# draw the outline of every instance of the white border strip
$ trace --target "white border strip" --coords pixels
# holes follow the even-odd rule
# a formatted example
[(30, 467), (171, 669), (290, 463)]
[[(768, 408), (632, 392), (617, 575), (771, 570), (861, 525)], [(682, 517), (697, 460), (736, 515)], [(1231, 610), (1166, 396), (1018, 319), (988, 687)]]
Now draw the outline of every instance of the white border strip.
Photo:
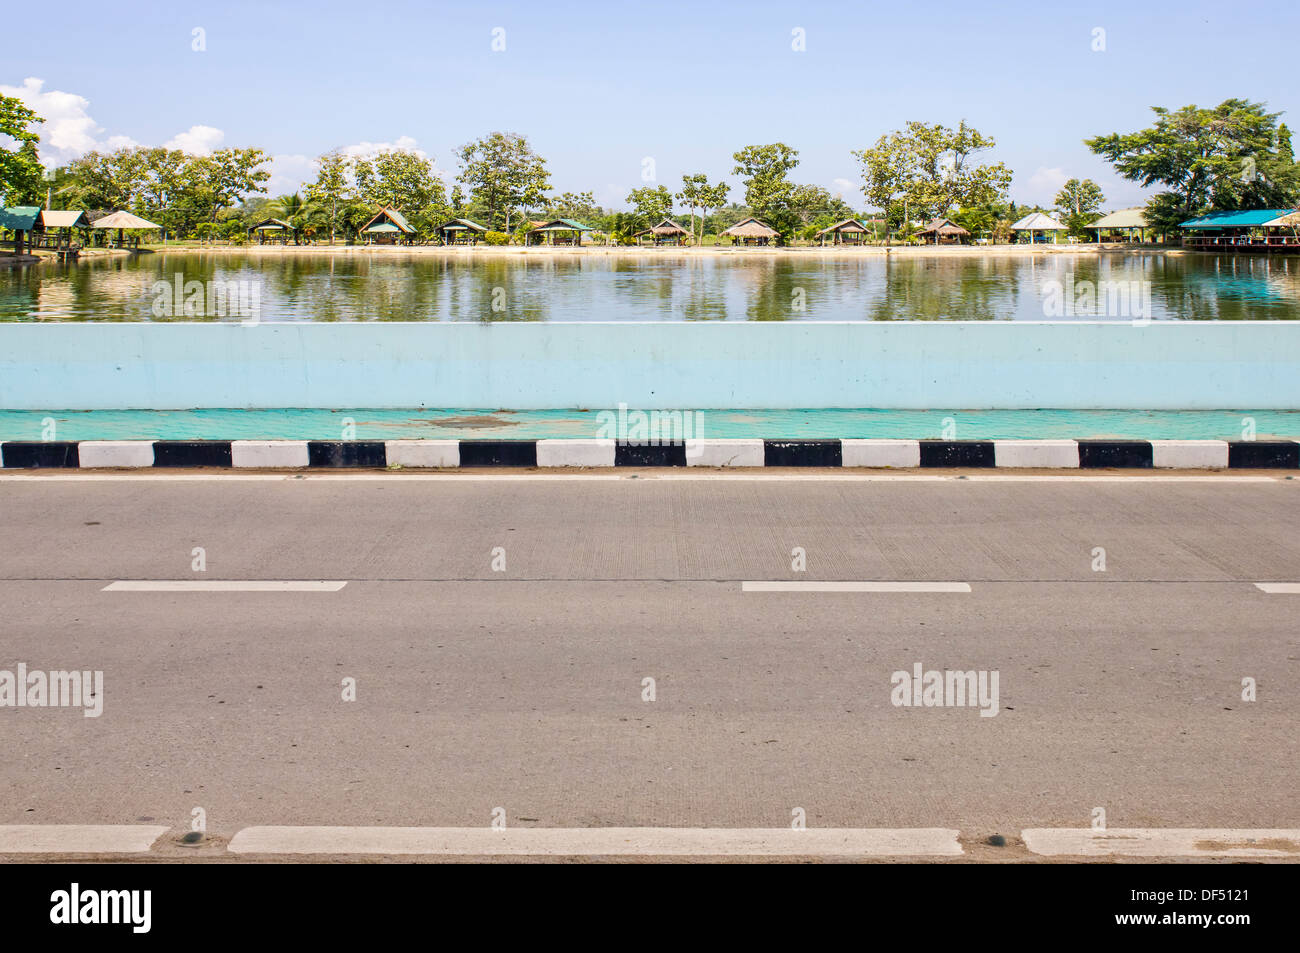
[(1097, 830), (1048, 828), (1023, 830), (1022, 836), (1027, 847), (1032, 853), (1051, 856), (1068, 856), (1217, 857), (1285, 857), (1300, 861), (1300, 829), (1183, 829), (1177, 828)]
[(337, 592), (347, 585), (347, 581), (217, 580), (128, 580), (112, 582), (100, 591), (133, 592)]
[(0, 827), (0, 854), (16, 853), (137, 853), (149, 851), (154, 842), (170, 828), (163, 826), (137, 825), (9, 825)]
[(659, 856), (962, 856), (957, 830), (932, 828), (904, 829), (829, 829), (627, 828), (507, 828), (337, 827), (266, 827), (243, 828), (229, 842), (229, 851), (238, 854), (338, 854), (406, 855)]
[(804, 582), (780, 581), (742, 581), (742, 592), (856, 592), (879, 593), (971, 593), (971, 586), (966, 582), (879, 581), (826, 581)]
[(1275, 582), (1271, 583), (1254, 583), (1255, 587), (1264, 593), (1273, 594), (1300, 594), (1300, 583), (1294, 583)]

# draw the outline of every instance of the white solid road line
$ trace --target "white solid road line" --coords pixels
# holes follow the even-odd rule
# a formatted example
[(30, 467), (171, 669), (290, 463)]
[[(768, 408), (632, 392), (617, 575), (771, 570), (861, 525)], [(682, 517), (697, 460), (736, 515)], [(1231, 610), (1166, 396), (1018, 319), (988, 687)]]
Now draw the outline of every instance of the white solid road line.
[(856, 592), (879, 593), (970, 593), (972, 588), (966, 582), (882, 581), (742, 581), (742, 592)]
[(1255, 583), (1254, 586), (1263, 592), (1271, 594), (1300, 594), (1300, 583), (1278, 583)]
[(1175, 828), (1094, 830), (1093, 829), (1024, 829), (1022, 836), (1027, 848), (1033, 853), (1042, 855), (1091, 857), (1117, 855), (1151, 857), (1287, 857), (1300, 860), (1300, 829), (1185, 829)]
[(165, 826), (135, 825), (0, 825), (0, 854), (15, 853), (138, 853), (148, 851), (154, 842), (169, 829)]
[(153, 592), (336, 592), (348, 585), (345, 581), (243, 580), (128, 580), (112, 582), (100, 591)]
[(962, 856), (957, 830), (932, 828), (908, 829), (840, 829), (614, 828), (508, 828), (332, 827), (266, 827), (243, 828), (230, 840), (229, 851), (241, 854), (367, 854), (589, 856), (593, 855), (702, 856)]

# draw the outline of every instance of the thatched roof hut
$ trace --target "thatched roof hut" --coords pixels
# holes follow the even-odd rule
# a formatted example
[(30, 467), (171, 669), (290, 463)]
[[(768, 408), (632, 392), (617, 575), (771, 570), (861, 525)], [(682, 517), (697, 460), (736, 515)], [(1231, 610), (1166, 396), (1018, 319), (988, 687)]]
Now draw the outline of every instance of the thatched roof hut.
[(947, 218), (935, 218), (916, 234), (923, 236), (933, 236), (933, 244), (948, 243), (959, 243), (970, 237), (970, 232)]
[(764, 245), (778, 237), (779, 233), (765, 223), (753, 217), (749, 217), (720, 232), (720, 236), (726, 236), (732, 238), (734, 244), (753, 244)]
[(651, 228), (637, 232), (633, 236), (639, 243), (642, 237), (647, 236), (651, 237), (655, 245), (670, 242), (677, 244), (682, 244), (686, 238), (690, 236), (690, 232), (669, 218), (664, 218), (656, 225)]
[(862, 244), (871, 230), (867, 224), (853, 217), (822, 229), (815, 234), (823, 245), (829, 239), (834, 244)]

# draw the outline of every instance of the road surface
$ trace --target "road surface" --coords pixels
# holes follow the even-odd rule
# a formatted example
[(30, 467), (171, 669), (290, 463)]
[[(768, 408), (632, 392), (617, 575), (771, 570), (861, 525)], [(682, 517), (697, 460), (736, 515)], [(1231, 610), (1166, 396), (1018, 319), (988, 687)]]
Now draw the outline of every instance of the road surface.
[[(221, 858), (240, 830), (267, 827), (506, 829), (707, 828), (787, 831), (803, 812), (808, 830), (953, 830), (966, 858), (1028, 857), (1022, 830), (1090, 827), (1102, 808), (1107, 828), (1299, 829), (1300, 594), (1263, 591), (1256, 583), (1300, 582), (1300, 482), (1277, 477), (1062, 479), (671, 474), (649, 471), (610, 476), (336, 474), (19, 476), (0, 481), (0, 669), (103, 671), (102, 715), (88, 719), (79, 708), (4, 708), (0, 779), (0, 854), (44, 825), (158, 825), (153, 854)], [(894, 673), (927, 670), (997, 673), (996, 705), (896, 706)], [(744, 582), (956, 583), (945, 591), (767, 590)], [(198, 807), (207, 832), (197, 849), (177, 846)], [(1300, 859), (1300, 845), (1282, 836), (1280, 854)], [(262, 857), (256, 832), (244, 835), (249, 857)], [(997, 832), (1010, 839), (1002, 853), (983, 842)], [(1256, 700), (1243, 700), (1243, 679), (1254, 679)], [(80, 853), (76, 840), (46, 853)]]

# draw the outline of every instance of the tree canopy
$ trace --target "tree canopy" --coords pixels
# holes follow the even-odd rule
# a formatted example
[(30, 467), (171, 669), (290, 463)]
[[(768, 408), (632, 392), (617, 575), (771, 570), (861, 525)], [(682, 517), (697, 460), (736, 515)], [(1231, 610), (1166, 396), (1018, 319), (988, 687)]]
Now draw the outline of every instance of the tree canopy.
[(43, 172), (37, 156), (36, 145), (39, 137), (37, 132), (30, 127), (43, 121), (35, 112), (18, 99), (0, 95), (0, 136), (6, 136), (16, 144), (16, 148), (11, 149), (0, 147), (0, 204), (5, 204), (11, 195), (24, 196), (38, 189)]
[(1294, 204), (1300, 192), (1300, 177), (1291, 153), (1290, 132), (1277, 122), (1280, 114), (1267, 112), (1264, 104), (1233, 97), (1210, 109), (1189, 105), (1176, 110), (1153, 106), (1156, 118), (1153, 126), (1130, 133), (1112, 133), (1083, 140), (1093, 152), (1108, 159), (1123, 177), (1147, 187), (1165, 187), (1148, 205), (1148, 222), (1165, 232), (1178, 222), (1207, 211), (1279, 207)]

